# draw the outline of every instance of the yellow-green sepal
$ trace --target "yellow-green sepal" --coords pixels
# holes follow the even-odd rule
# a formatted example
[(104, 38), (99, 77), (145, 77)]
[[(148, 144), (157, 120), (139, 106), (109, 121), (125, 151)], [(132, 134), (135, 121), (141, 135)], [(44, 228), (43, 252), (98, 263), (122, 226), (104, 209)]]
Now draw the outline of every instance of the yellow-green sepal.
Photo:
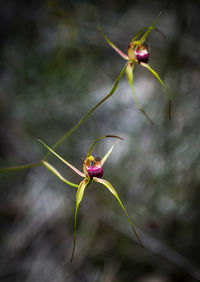
[(163, 87), (164, 88), (169, 100), (169, 109), (168, 111), (170, 121), (171, 119), (171, 108), (172, 98), (170, 93), (168, 89), (165, 85), (163, 81), (161, 79), (157, 72), (150, 67), (149, 64), (143, 63), (141, 63), (139, 64), (146, 68), (153, 74)]
[(41, 140), (39, 139), (37, 140), (40, 142), (52, 153), (64, 163), (68, 166), (78, 174), (82, 177), (85, 177), (86, 175), (80, 171), (64, 159), (59, 155), (52, 149), (46, 144)]
[(137, 45), (141, 43), (140, 40), (136, 41), (136, 40), (139, 36), (139, 35), (149, 28), (150, 27), (145, 27), (147, 26), (144, 27), (137, 32), (137, 33), (132, 39), (130, 43), (134, 43), (134, 45)]
[(129, 84), (132, 84), (133, 82), (133, 75), (134, 63), (130, 62), (127, 64), (126, 70), (126, 74)]
[(70, 186), (78, 188), (80, 186), (69, 181), (65, 178), (51, 165), (46, 161), (43, 161), (42, 164), (48, 169), (62, 181), (66, 184), (70, 185)]
[(141, 45), (142, 44), (143, 44), (150, 33), (154, 28), (156, 23), (157, 23), (157, 21), (161, 15), (163, 13), (159, 12), (158, 16), (157, 16), (152, 25), (148, 27), (146, 32), (144, 34), (140, 39), (139, 41)]
[(135, 235), (138, 240), (138, 241), (143, 248), (143, 245), (140, 238), (139, 237), (137, 233), (129, 216), (118, 195), (116, 191), (112, 185), (107, 181), (104, 179), (102, 179), (94, 177), (93, 180), (99, 183), (104, 185), (115, 197), (118, 201), (124, 212), (129, 222), (129, 224), (130, 224)]
[(89, 149), (88, 154), (87, 152), (87, 156), (88, 158), (91, 154), (93, 148), (96, 143), (101, 140), (105, 138), (116, 138), (122, 140), (124, 139), (120, 137), (115, 135), (104, 135), (106, 136), (102, 136), (96, 139), (92, 144)]
[(97, 27), (98, 29), (101, 33), (110, 46), (122, 57), (126, 60), (127, 60), (129, 59), (127, 55), (125, 54), (112, 42), (111, 41), (108, 37), (104, 32), (102, 28), (101, 27)]
[[(102, 158), (100, 162), (102, 166), (103, 166), (109, 156), (114, 148), (117, 144), (119, 141), (118, 139), (111, 147), (104, 157)], [(122, 138), (119, 139), (124, 140)]]
[(85, 190), (87, 186), (89, 186), (91, 182), (91, 179), (88, 177), (81, 181), (81, 182), (78, 187), (78, 189), (76, 195), (76, 202), (75, 213), (74, 230), (74, 239), (72, 253), (71, 258), (71, 262), (72, 262), (74, 254), (76, 243), (76, 236), (77, 222), (77, 218), (78, 208), (82, 200), (84, 193)]
[(153, 124), (153, 122), (144, 110), (139, 103), (138, 99), (137, 98), (135, 90), (133, 84), (133, 72), (134, 64), (131, 62), (129, 62), (126, 69), (126, 74), (130, 87), (131, 87), (135, 102), (138, 108), (144, 115), (151, 124)]

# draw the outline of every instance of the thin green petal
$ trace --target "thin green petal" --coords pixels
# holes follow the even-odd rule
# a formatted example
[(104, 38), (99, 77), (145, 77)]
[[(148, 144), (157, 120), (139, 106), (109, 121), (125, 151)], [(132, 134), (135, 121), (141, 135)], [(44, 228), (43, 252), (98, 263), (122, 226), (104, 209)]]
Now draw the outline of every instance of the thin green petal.
[(69, 181), (65, 178), (51, 165), (46, 161), (43, 161), (42, 164), (47, 168), (60, 179), (65, 183), (71, 186), (78, 188), (80, 186)]
[(82, 200), (84, 193), (84, 192), (86, 188), (90, 183), (91, 179), (90, 178), (86, 178), (79, 184), (78, 189), (76, 195), (76, 201), (75, 214), (74, 231), (74, 238), (72, 254), (71, 258), (71, 262), (72, 262), (75, 250), (76, 242), (76, 234), (77, 218), (77, 214), (79, 205)]
[(95, 144), (99, 141), (105, 138), (116, 138), (122, 140), (124, 139), (120, 137), (115, 135), (106, 135), (101, 137), (100, 137), (94, 141), (90, 147), (89, 151), (88, 152), (87, 156), (88, 158), (91, 154), (91, 152)]
[[(126, 69), (127, 65), (126, 63), (125, 65), (118, 76), (111, 90), (107, 96), (105, 97), (99, 102), (90, 110), (86, 113), (80, 121), (66, 133), (56, 142), (52, 148), (54, 150), (60, 144), (69, 136), (87, 119), (90, 115), (94, 111), (104, 102), (110, 97), (113, 95), (116, 90), (118, 86), (118, 84), (120, 80)], [(50, 152), (48, 152), (43, 159), (43, 160), (47, 160), (50, 155)]]
[(169, 91), (162, 80), (161, 79), (156, 71), (153, 70), (148, 64), (144, 63), (140, 63), (140, 65), (141, 65), (149, 70), (157, 79), (163, 87), (165, 90), (168, 96), (169, 102), (169, 118), (171, 121), (171, 103), (172, 99), (171, 95)]
[(106, 35), (102, 29), (101, 27), (97, 27), (98, 29), (104, 37), (105, 39), (112, 48), (120, 55), (126, 60), (127, 60), (129, 59), (127, 55), (125, 54), (112, 42), (110, 40)]
[(42, 165), (42, 161), (38, 162), (37, 162), (24, 165), (14, 166), (15, 167), (2, 168), (0, 169), (0, 173), (11, 172), (13, 171), (26, 169), (35, 167), (41, 165)]
[(130, 85), (131, 84), (133, 83), (133, 75), (134, 63), (129, 62), (126, 69), (126, 75)]
[(127, 78), (132, 90), (135, 102), (138, 108), (144, 115), (151, 124), (153, 124), (153, 122), (144, 110), (139, 103), (136, 95), (135, 90), (133, 86), (133, 69), (134, 65), (131, 63), (130, 62), (127, 66), (127, 68), (126, 72)]
[(134, 233), (135, 233), (136, 237), (138, 240), (138, 241), (142, 247), (144, 247), (137, 233), (129, 216), (120, 199), (117, 193), (113, 187), (109, 182), (104, 179), (96, 178), (94, 176), (93, 180), (106, 186), (111, 193), (115, 196), (122, 208), (132, 228)]
[[(139, 36), (139, 35), (149, 28), (148, 26), (146, 27), (144, 27), (140, 30), (138, 32), (132, 39), (130, 43), (133, 43), (134, 41), (134, 45), (141, 45), (141, 40), (137, 40), (136, 42), (136, 40)], [(158, 32), (159, 34), (160, 32), (160, 35), (164, 38), (166, 38), (164, 34), (157, 28), (156, 29), (154, 25), (154, 30)]]
[(154, 29), (155, 25), (161, 14), (161, 12), (160, 12), (154, 21), (152, 25), (148, 27), (147, 31), (145, 33), (140, 39), (141, 40), (139, 40), (142, 45), (145, 41), (150, 32)]
[[(139, 30), (137, 34), (133, 37), (130, 43), (131, 43), (135, 42), (139, 35), (145, 31), (145, 30), (149, 28), (150, 27), (143, 27), (143, 28)], [(138, 40), (138, 42), (139, 42), (139, 41)]]
[[(68, 166), (78, 174), (82, 177), (85, 177), (85, 174), (80, 171), (68, 162), (65, 160), (54, 151), (47, 145), (42, 141), (38, 139), (39, 143), (40, 142), (50, 151), (56, 156), (64, 163)], [(44, 163), (44, 160), (43, 161)]]
[(101, 165), (103, 166), (105, 162), (111, 153), (112, 151), (119, 141), (119, 140), (115, 142), (111, 147), (107, 153), (101, 160)]

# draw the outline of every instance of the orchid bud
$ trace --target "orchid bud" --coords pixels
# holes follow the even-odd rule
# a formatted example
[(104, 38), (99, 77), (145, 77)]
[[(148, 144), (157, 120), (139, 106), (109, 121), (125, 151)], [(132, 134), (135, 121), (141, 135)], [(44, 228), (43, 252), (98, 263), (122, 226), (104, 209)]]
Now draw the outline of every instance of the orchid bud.
[(149, 57), (149, 51), (147, 47), (148, 46), (140, 46), (142, 47), (138, 47), (135, 51), (134, 50), (136, 58), (139, 64), (140, 63), (148, 63)]

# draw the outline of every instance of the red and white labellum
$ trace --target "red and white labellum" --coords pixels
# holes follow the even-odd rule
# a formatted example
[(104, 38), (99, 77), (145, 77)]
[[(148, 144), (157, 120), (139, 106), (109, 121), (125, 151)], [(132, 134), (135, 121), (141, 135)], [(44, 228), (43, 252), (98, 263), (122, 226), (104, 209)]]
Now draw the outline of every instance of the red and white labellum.
[(135, 55), (138, 62), (139, 63), (148, 63), (149, 57), (149, 51), (147, 47), (148, 46), (140, 46), (142, 47), (138, 47), (135, 51)]
[(91, 178), (95, 177), (100, 178), (104, 177), (103, 176), (103, 169), (101, 165), (99, 163), (98, 165), (88, 166), (86, 167), (88, 174), (90, 177)]
[(104, 177), (103, 176), (103, 166), (100, 159), (98, 158), (95, 159), (93, 156), (90, 156), (86, 158), (83, 164), (83, 170), (85, 174), (91, 178), (95, 177), (100, 178)]

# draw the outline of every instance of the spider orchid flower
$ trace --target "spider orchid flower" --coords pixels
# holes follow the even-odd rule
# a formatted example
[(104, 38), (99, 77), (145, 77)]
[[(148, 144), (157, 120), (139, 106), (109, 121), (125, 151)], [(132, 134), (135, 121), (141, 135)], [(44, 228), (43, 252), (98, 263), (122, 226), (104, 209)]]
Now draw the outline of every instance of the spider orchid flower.
[[(156, 71), (152, 69), (148, 63), (150, 54), (148, 47), (145, 43), (146, 38), (147, 38), (150, 33), (155, 27), (157, 20), (160, 16), (161, 12), (159, 14), (151, 26), (142, 28), (132, 39), (128, 47), (128, 51), (127, 55), (123, 52), (112, 42), (110, 40), (104, 32), (99, 26), (98, 28), (100, 32), (101, 32), (105, 39), (112, 48), (123, 58), (128, 62), (126, 64), (122, 71), (124, 73), (126, 70), (126, 75), (134, 96), (134, 99), (138, 108), (145, 116), (149, 121), (149, 122), (153, 124), (153, 122), (146, 113), (141, 106), (138, 101), (133, 84), (133, 74), (134, 64), (138, 64), (144, 67), (150, 71), (157, 79), (163, 87), (165, 90), (168, 96), (169, 102), (169, 119), (171, 119), (171, 95), (168, 90), (164, 83), (161, 79)], [(143, 33), (144, 33), (139, 40), (138, 37)]]
[(90, 186), (93, 181), (103, 185), (112, 193), (119, 203), (123, 210), (141, 246), (143, 245), (137, 233), (129, 216), (116, 191), (112, 185), (106, 180), (102, 178), (103, 176), (103, 166), (115, 146), (119, 140), (116, 141), (111, 147), (107, 153), (102, 159), (93, 157), (91, 154), (92, 149), (97, 142), (104, 138), (110, 137), (119, 139), (123, 140), (121, 137), (113, 135), (107, 135), (101, 137), (94, 141), (94, 142), (91, 146), (85, 159), (83, 162), (83, 173), (65, 160), (60, 156), (53, 150), (42, 141), (38, 140), (52, 153), (84, 179), (77, 185), (67, 180), (53, 167), (46, 161), (43, 161), (43, 165), (49, 169), (52, 172), (60, 179), (64, 182), (69, 185), (77, 188), (76, 197), (75, 215), (74, 228), (74, 240), (71, 261), (72, 262), (74, 254), (76, 242), (77, 224), (77, 215), (79, 206), (83, 198), (84, 193), (86, 188)]

